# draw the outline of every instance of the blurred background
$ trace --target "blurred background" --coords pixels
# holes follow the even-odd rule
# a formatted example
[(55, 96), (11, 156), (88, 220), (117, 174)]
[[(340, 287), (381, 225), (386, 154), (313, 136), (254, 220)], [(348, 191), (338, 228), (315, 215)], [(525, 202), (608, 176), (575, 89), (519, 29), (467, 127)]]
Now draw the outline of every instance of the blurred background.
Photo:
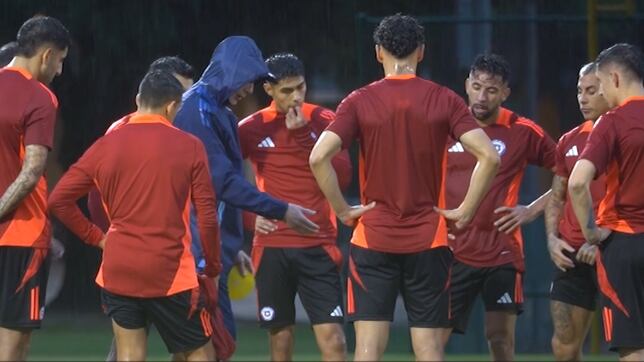
[[(512, 66), (511, 84), (512, 94), (506, 104), (508, 108), (535, 120), (555, 139), (582, 121), (576, 101), (576, 81), (579, 68), (594, 57), (600, 50), (617, 42), (629, 42), (642, 46), (644, 34), (644, 0), (279, 0), (216, 0), (117, 1), (113, 0), (0, 0), (0, 43), (12, 41), (21, 23), (37, 13), (58, 17), (72, 33), (73, 43), (62, 75), (51, 85), (61, 104), (56, 136), (56, 146), (48, 172), (50, 185), (104, 132), (110, 123), (135, 109), (134, 98), (138, 83), (152, 60), (164, 55), (178, 55), (193, 65), (199, 75), (208, 63), (213, 49), (227, 35), (242, 34), (254, 38), (265, 57), (280, 51), (293, 52), (305, 62), (309, 90), (308, 101), (335, 109), (340, 100), (352, 90), (382, 77), (382, 71), (373, 54), (372, 31), (383, 16), (399, 12), (416, 16), (426, 28), (427, 53), (419, 69), (420, 75), (443, 84), (464, 95), (463, 85), (471, 62), (479, 52), (496, 52), (506, 57)], [(62, 228), (56, 226), (56, 236), (65, 246), (66, 273), (60, 294), (48, 310), (44, 329), (34, 336), (34, 357), (48, 359), (101, 357), (110, 338), (109, 321), (100, 312), (99, 292), (93, 281), (101, 257), (98, 251), (84, 245)], [(526, 355), (550, 353), (551, 324), (547, 298), (553, 267), (547, 254), (542, 219), (524, 228), (527, 269), (525, 280), (526, 306), (517, 323), (517, 351)], [(238, 359), (267, 358), (265, 336), (254, 324), (254, 297), (235, 305), (242, 323)], [(482, 331), (482, 305), (479, 305), (470, 323), (470, 333), (452, 339), (447, 352), (472, 354), (484, 358), (487, 348)], [(551, 175), (531, 168), (525, 175), (521, 196), (522, 202), (529, 202), (549, 187)], [(398, 313), (389, 349), (390, 355), (408, 359), (410, 350), (404, 314)], [(234, 110), (242, 117), (266, 105), (269, 101), (261, 88)], [(307, 327), (302, 327), (302, 340), (295, 351), (318, 356)], [(600, 341), (600, 328), (595, 324), (588, 348), (595, 354), (606, 350)], [(351, 230), (342, 229), (338, 242), (346, 248)], [(152, 343), (151, 353), (166, 356), (158, 341)], [(356, 177), (348, 196), (358, 198)]]

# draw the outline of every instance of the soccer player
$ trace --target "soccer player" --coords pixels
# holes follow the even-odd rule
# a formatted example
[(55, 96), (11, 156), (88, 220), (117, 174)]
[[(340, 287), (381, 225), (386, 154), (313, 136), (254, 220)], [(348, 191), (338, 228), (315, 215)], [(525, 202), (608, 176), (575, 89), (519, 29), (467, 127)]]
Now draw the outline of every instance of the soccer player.
[[(157, 59), (151, 63), (147, 72), (158, 71), (165, 71), (174, 76), (180, 83), (184, 92), (192, 86), (194, 82), (194, 68), (184, 60), (177, 56), (166, 56)], [(107, 232), (110, 224), (109, 218), (105, 209), (98, 189), (94, 188), (88, 193), (88, 207), (91, 221), (99, 227), (103, 232)], [(136, 112), (126, 115), (111, 124), (107, 129), (106, 134), (116, 130), (127, 124), (130, 118), (136, 114)], [(106, 361), (116, 361), (117, 356), (116, 345), (116, 341), (113, 339)]]
[(53, 136), (58, 104), (56, 96), (46, 87), (60, 73), (71, 42), (67, 29), (56, 19), (49, 17), (38, 17), (27, 20), (18, 31), (17, 38), (18, 47), (15, 56), (8, 66), (0, 70), (0, 271), (2, 278), (0, 285), (0, 360), (26, 360), (32, 330), (40, 327), (44, 312), (45, 289), (47, 280), (46, 269), (43, 264), (50, 245), (50, 229), (46, 212), (47, 187), (44, 174), (48, 154), (53, 147)]
[[(251, 161), (254, 168), (259, 189), (283, 200), (296, 203), (318, 212), (310, 218), (321, 228), (318, 233), (310, 235), (298, 234), (282, 222), (274, 223), (259, 216), (257, 223), (264, 227), (256, 229), (252, 254), (254, 264), (260, 325), (269, 330), (271, 361), (292, 360), (295, 316), (294, 297), (298, 294), (313, 326), (322, 360), (346, 361), (346, 345), (342, 325), (343, 321), (342, 294), (339, 271), (342, 261), (342, 255), (336, 244), (337, 230), (330, 206), (319, 188), (308, 165), (308, 158), (317, 138), (335, 117), (333, 112), (316, 105), (304, 102), (307, 88), (303, 63), (294, 55), (289, 53), (278, 53), (265, 60), (269, 70), (275, 79), (264, 83), (264, 90), (273, 100), (269, 106), (251, 115), (238, 124), (242, 155)], [(334, 167), (345, 189), (351, 181), (351, 167), (348, 152), (344, 152), (334, 159)]]
[(13, 41), (8, 43), (7, 43), (1, 47), (0, 48), (0, 67), (3, 67), (10, 63), (15, 56), (17, 52), (18, 48), (18, 46), (17, 42)]
[[(103, 261), (96, 280), (102, 288), (102, 303), (108, 316), (112, 319), (119, 360), (144, 360), (146, 356), (146, 327), (149, 321), (154, 324), (170, 352), (179, 360), (213, 360), (215, 356), (210, 337), (213, 331), (208, 313), (203, 307), (203, 299), (199, 293), (195, 263), (191, 251), (189, 216), (191, 202), (196, 211), (201, 239), (206, 260), (205, 275), (216, 279), (221, 269), (219, 236), (214, 193), (210, 182), (207, 158), (204, 147), (198, 139), (174, 127), (171, 123), (179, 107), (183, 90), (177, 79), (167, 72), (154, 71), (147, 74), (140, 83), (137, 99), (137, 113), (131, 117), (126, 125), (96, 141), (61, 179), (49, 199), (50, 212), (86, 243), (103, 248)], [(105, 234), (82, 214), (75, 202), (95, 186), (100, 190), (111, 221), (110, 230)]]
[[(217, 46), (212, 55), (210, 63), (197, 83), (185, 94), (184, 102), (177, 115), (176, 126), (198, 137), (205, 145), (211, 167), (213, 185), (218, 196), (218, 208), (221, 222), (223, 257), (222, 255), (223, 269), (219, 285), (219, 303), (227, 328), (231, 335), (236, 336), (233, 316), (227, 286), (227, 277), (232, 266), (250, 264), (247, 256), (241, 249), (243, 244), (242, 209), (273, 219), (283, 220), (294, 230), (304, 233), (313, 233), (318, 231), (319, 227), (305, 216), (315, 212), (291, 203), (286, 203), (258, 190), (245, 179), (242, 168), (243, 164), (237, 129), (238, 119), (229, 107), (235, 105), (254, 90), (254, 82), (269, 77), (269, 73), (260, 51), (252, 39), (242, 36), (233, 36), (225, 39)], [(193, 254), (200, 260), (201, 254), (197, 243), (193, 243)], [(198, 235), (194, 235), (194, 240), (198, 240)]]
[[(601, 116), (593, 128), (586, 145), (571, 173), (568, 187), (574, 211), (586, 241), (593, 245), (601, 244), (596, 260), (599, 286), (602, 296), (602, 311), (606, 341), (611, 344), (611, 350), (619, 352), (620, 360), (644, 361), (644, 191), (641, 174), (644, 165), (644, 56), (639, 48), (622, 42), (601, 52), (595, 61), (597, 67), (596, 74), (600, 82), (600, 90), (612, 110)], [(606, 193), (599, 206), (596, 220), (590, 188), (593, 178), (606, 173)]]
[[(545, 223), (550, 256), (557, 269), (551, 286), (550, 295), (551, 301), (550, 306), (554, 329), (552, 340), (552, 347), (556, 359), (560, 361), (581, 361), (583, 344), (589, 329), (597, 297), (597, 282), (594, 264), (597, 247), (586, 243), (567, 195), (567, 184), (570, 173), (585, 145), (594, 123), (600, 115), (609, 110), (608, 106), (599, 89), (599, 81), (595, 74), (596, 67), (595, 63), (588, 63), (581, 68), (577, 85), (577, 97), (580, 110), (586, 121), (561, 137), (556, 147), (556, 172), (552, 182), (552, 193), (545, 209)], [(595, 211), (605, 192), (605, 179), (603, 175), (591, 184), (592, 197)]]
[[(194, 68), (185, 61), (177, 56), (167, 56), (159, 58), (152, 62), (149, 67), (148, 72), (156, 70), (170, 72), (180, 83), (185, 92), (194, 84)], [(103, 232), (107, 232), (110, 224), (109, 220), (103, 206), (98, 190), (94, 189), (88, 193), (88, 208), (92, 222), (99, 226)], [(108, 134), (126, 124), (135, 113), (131, 113), (124, 116), (110, 125), (105, 133)]]
[[(477, 125), (462, 99), (451, 90), (416, 76), (417, 67), (424, 54), (424, 29), (412, 16), (394, 15), (383, 19), (374, 31), (376, 59), (383, 65), (385, 78), (354, 91), (341, 102), (336, 113), (336, 119), (319, 138), (310, 156), (310, 164), (317, 181), (339, 219), (349, 226), (357, 222), (350, 245), (347, 312), (348, 319), (354, 322), (356, 337), (355, 360), (379, 360), (386, 347), (397, 295), (401, 293), (407, 310), (413, 349), (417, 360), (442, 360), (449, 324), (449, 271), (453, 256), (448, 247), (447, 217), (453, 232), (469, 222), (490, 185), (500, 161), (487, 136)], [(448, 135), (460, 140), (480, 163), (472, 175), (471, 188), (461, 205), (452, 210), (444, 210), (445, 155)], [(342, 149), (348, 148), (356, 138), (360, 143), (360, 181), (362, 206), (349, 206), (341, 194), (331, 160)]]
[[(548, 197), (548, 192), (527, 206), (518, 205), (519, 190), (526, 165), (531, 164), (553, 170), (555, 142), (535, 123), (501, 106), (510, 94), (509, 81), (510, 67), (503, 57), (494, 54), (478, 55), (470, 68), (465, 84), (470, 110), (477, 122), (490, 138), (501, 160), (501, 165), (489, 191), (469, 226), (455, 234), (455, 239), (450, 242), (455, 258), (451, 276), (452, 328), (457, 333), (465, 333), (469, 316), (477, 296), (481, 295), (485, 305), (485, 334), (493, 360), (510, 361), (514, 356), (514, 333), (517, 314), (522, 311), (522, 275), (524, 268), (523, 249), (520, 225), (531, 221), (543, 211)], [(464, 152), (467, 147), (453, 138), (448, 143), (446, 201), (448, 207), (457, 207), (469, 188), (467, 182), (476, 165), (475, 159)]]

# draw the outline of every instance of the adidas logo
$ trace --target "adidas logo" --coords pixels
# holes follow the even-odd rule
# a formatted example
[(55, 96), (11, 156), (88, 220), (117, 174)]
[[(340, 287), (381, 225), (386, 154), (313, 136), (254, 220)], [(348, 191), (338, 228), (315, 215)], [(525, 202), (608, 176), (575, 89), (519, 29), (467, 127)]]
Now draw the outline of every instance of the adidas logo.
[(453, 145), (453, 146), (448, 149), (448, 152), (463, 152), (465, 151), (461, 143), (459, 142), (458, 142)]
[(266, 137), (265, 139), (260, 142), (257, 146), (257, 147), (262, 148), (272, 148), (276, 146), (270, 137)]
[(578, 151), (577, 146), (574, 146), (568, 150), (565, 155), (567, 157), (574, 157), (579, 156), (579, 155)]
[(497, 304), (512, 304), (513, 302), (509, 294), (506, 292), (504, 295), (497, 300)]
[(343, 317), (343, 313), (341, 307), (339, 306), (337, 306), (330, 315), (332, 317)]

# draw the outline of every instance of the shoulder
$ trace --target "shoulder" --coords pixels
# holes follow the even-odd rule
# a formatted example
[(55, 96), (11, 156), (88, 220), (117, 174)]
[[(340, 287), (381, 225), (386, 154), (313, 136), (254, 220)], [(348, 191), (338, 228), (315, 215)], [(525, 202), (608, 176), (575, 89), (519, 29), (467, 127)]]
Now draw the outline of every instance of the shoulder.
[(511, 119), (511, 126), (519, 131), (526, 132), (532, 135), (540, 137), (544, 137), (546, 134), (542, 127), (532, 120), (514, 113)]
[(308, 103), (304, 103), (302, 107), (302, 111), (305, 118), (312, 121), (319, 122), (327, 123), (332, 122), (335, 118), (335, 113), (331, 110), (321, 106), (313, 104)]
[(239, 129), (245, 129), (251, 127), (257, 126), (257, 125), (262, 123), (266, 115), (268, 108), (265, 108), (254, 113), (242, 119), (238, 124)]
[(57, 109), (59, 104), (56, 96), (47, 86), (40, 82), (36, 80), (32, 79), (30, 82), (33, 89), (33, 100), (37, 102), (39, 106), (48, 107), (52, 108)]

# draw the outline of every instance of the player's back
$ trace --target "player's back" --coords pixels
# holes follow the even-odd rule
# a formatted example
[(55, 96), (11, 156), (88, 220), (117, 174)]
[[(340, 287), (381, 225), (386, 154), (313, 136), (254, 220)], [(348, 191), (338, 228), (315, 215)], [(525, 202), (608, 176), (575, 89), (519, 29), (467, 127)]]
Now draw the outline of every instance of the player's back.
[[(147, 115), (132, 116), (127, 124), (101, 139), (95, 152), (102, 152), (95, 169), (95, 181), (101, 193), (111, 224), (104, 253), (103, 276), (106, 290), (125, 295), (146, 297), (159, 296), (159, 291), (168, 291), (172, 288), (181, 288), (176, 279), (183, 271), (191, 281), (183, 281), (188, 285), (193, 283), (195, 266), (190, 251), (189, 217), (190, 195), (200, 143), (196, 138), (175, 128), (168, 122), (158, 121), (159, 117)], [(130, 290), (128, 286), (118, 285), (133, 275), (138, 279), (148, 281), (148, 288), (140, 290)], [(160, 271), (158, 265), (166, 266)]]
[(459, 137), (464, 133), (477, 127), (463, 100), (452, 91), (433, 82), (414, 76), (395, 76), (382, 79), (358, 90), (345, 99), (338, 109), (336, 124), (332, 125), (329, 129), (342, 137), (345, 147), (350, 137), (360, 141), (360, 183), (363, 203), (375, 201), (377, 207), (363, 216), (362, 221), (366, 230), (377, 231), (387, 236), (390, 242), (383, 241), (382, 251), (411, 252), (426, 249), (435, 241), (442, 245), (445, 240), (445, 224), (433, 210), (433, 206), (442, 206), (446, 143), (449, 136)]

